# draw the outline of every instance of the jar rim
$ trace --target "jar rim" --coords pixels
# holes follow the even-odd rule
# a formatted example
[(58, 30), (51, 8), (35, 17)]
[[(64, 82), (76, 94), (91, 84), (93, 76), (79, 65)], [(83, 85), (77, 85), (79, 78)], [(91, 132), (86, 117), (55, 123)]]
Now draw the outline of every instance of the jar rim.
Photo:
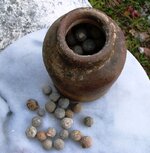
[[(59, 51), (59, 52), (63, 57), (64, 55), (65, 59), (73, 63), (74, 64), (88, 66), (98, 63), (101, 64), (105, 64), (103, 63), (109, 59), (113, 51), (113, 46), (115, 42), (115, 36), (113, 35), (116, 35), (115, 31), (114, 27), (115, 28), (114, 24), (107, 15), (100, 11), (92, 8), (78, 8), (68, 13), (61, 19), (60, 24), (57, 31), (57, 35), (58, 47), (62, 48), (57, 50)], [(82, 22), (90, 22), (93, 24), (98, 24), (98, 25), (102, 24), (106, 37), (106, 41), (102, 49), (96, 53), (91, 55), (81, 55), (77, 54), (71, 50), (67, 44), (66, 39), (67, 32), (74, 26), (80, 23), (84, 23)]]

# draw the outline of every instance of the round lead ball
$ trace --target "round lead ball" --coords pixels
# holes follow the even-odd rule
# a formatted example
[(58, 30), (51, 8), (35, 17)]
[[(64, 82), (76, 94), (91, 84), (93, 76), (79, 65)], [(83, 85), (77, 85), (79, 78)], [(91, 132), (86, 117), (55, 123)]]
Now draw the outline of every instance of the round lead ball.
[(63, 140), (68, 138), (69, 137), (69, 133), (68, 130), (67, 130), (64, 129), (60, 131), (59, 135), (62, 140), (63, 138)]
[(71, 108), (73, 109), (71, 110), (75, 113), (77, 113), (81, 112), (82, 108), (82, 107), (81, 103), (75, 103), (77, 104), (73, 104)]
[(50, 95), (52, 92), (52, 88), (49, 86), (44, 86), (42, 89), (43, 93), (46, 95)]
[(37, 133), (37, 129), (33, 126), (30, 126), (30, 127), (26, 129), (26, 136), (29, 138), (34, 138), (35, 137)]
[(58, 150), (62, 150), (63, 149), (65, 144), (63, 140), (59, 138), (53, 141), (55, 142), (53, 144), (55, 149)]
[(52, 138), (56, 136), (56, 132), (57, 133), (55, 128), (48, 128), (46, 135), (47, 135), (47, 136)]
[(94, 121), (92, 117), (88, 116), (86, 117), (85, 117), (83, 121), (84, 123), (84, 125), (88, 126), (86, 127), (91, 127), (93, 125)]
[(39, 141), (43, 141), (47, 139), (47, 137), (45, 131), (38, 131), (36, 135), (36, 136)]
[(80, 27), (76, 29), (75, 34), (76, 39), (80, 42), (82, 42), (86, 40), (87, 38), (87, 31), (83, 28)]
[(66, 109), (67, 109), (68, 105), (69, 107), (70, 102), (68, 98), (60, 98), (58, 102), (58, 104), (61, 108)]
[(74, 113), (71, 109), (67, 109), (65, 112), (65, 116), (69, 118), (73, 118), (74, 114)]
[(60, 99), (60, 94), (56, 92), (52, 92), (49, 97), (51, 101), (52, 100), (54, 102), (58, 101), (59, 97)]
[(94, 41), (95, 40), (89, 39), (88, 39), (84, 41), (82, 45), (83, 51), (84, 49), (85, 54), (93, 54), (94, 52), (94, 48), (95, 50), (96, 45)]
[(45, 105), (45, 108), (47, 112), (51, 113), (54, 112), (55, 108), (56, 108), (56, 104), (54, 102), (50, 101), (51, 102), (47, 102)]
[(65, 117), (67, 118), (62, 119), (61, 122), (61, 127), (65, 129), (68, 129), (72, 127), (73, 123), (73, 119), (69, 118)]
[(62, 108), (57, 108), (54, 113), (55, 117), (59, 119), (61, 119), (65, 117), (65, 110)]
[(38, 115), (42, 117), (45, 116), (45, 109), (43, 108), (39, 108), (37, 112)]
[(80, 141), (82, 137), (82, 133), (78, 130), (74, 130), (70, 132), (70, 136), (72, 140), (76, 141)]
[(28, 103), (26, 104), (29, 110), (34, 111), (38, 109), (39, 107), (39, 106), (38, 102), (34, 99), (30, 99), (26, 102)]
[(37, 127), (38, 127), (42, 124), (42, 120), (41, 117), (37, 116), (35, 116), (34, 118), (33, 116), (32, 122), (32, 126)]
[(72, 48), (72, 49), (76, 54), (83, 55), (83, 50), (81, 46), (77, 45)]
[(42, 145), (45, 150), (50, 150), (52, 147), (52, 140), (51, 139), (47, 139), (43, 141), (42, 140)]
[(92, 138), (88, 136), (83, 136), (80, 141), (82, 148), (90, 148), (92, 145)]

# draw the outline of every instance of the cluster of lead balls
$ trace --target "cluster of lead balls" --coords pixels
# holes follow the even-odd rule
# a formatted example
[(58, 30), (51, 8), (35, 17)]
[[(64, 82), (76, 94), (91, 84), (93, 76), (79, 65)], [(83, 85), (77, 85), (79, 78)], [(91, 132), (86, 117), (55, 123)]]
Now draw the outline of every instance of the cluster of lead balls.
[(76, 54), (83, 55), (91, 55), (96, 53), (102, 49), (104, 45), (105, 41), (105, 36), (103, 30), (94, 25), (90, 24), (80, 24), (75, 26), (67, 33), (66, 40), (66, 41), (70, 49), (72, 49)]
[[(61, 97), (59, 93), (57, 92), (52, 92), (52, 88), (49, 86), (47, 86), (43, 88), (43, 92), (44, 94), (49, 96), (49, 101), (45, 104), (45, 108), (41, 108), (38, 103), (35, 99), (29, 99), (26, 104), (29, 110), (34, 111), (36, 111), (37, 115), (33, 117), (31, 122), (31, 126), (27, 128), (25, 133), (28, 138), (35, 138), (40, 141), (42, 145), (45, 150), (49, 150), (53, 147), (57, 150), (61, 150), (63, 149), (65, 144), (65, 140), (69, 138), (69, 137), (74, 141), (79, 142), (79, 143), (82, 147), (83, 148), (88, 148), (92, 146), (92, 138), (89, 136), (85, 136), (78, 130), (69, 130), (72, 126), (74, 121), (73, 120), (74, 113), (78, 113), (80, 112), (82, 107), (80, 103), (70, 103), (70, 100), (67, 98)], [(51, 127), (49, 127), (46, 131), (44, 130), (38, 130), (38, 129), (42, 124), (43, 117), (44, 117), (46, 113), (53, 113), (56, 118), (60, 120), (61, 127), (61, 131), (57, 132), (55, 128)], [(93, 118), (88, 116), (83, 119), (84, 126), (85, 125), (91, 127), (93, 123)]]

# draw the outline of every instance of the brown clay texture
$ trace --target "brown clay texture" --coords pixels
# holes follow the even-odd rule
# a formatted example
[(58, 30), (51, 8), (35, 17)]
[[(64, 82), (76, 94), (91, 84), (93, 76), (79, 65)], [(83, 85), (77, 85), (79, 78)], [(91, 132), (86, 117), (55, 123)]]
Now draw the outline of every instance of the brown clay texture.
[[(73, 100), (80, 101), (91, 101), (96, 99), (104, 95), (116, 80), (120, 74), (123, 68), (125, 62), (126, 56), (126, 52), (125, 39), (122, 31), (112, 19), (102, 12), (99, 11), (92, 8), (80, 8), (72, 11), (66, 14), (55, 21), (49, 29), (45, 37), (43, 48), (43, 58), (46, 68), (54, 83), (56, 87), (60, 92), (60, 93), (69, 98)], [(93, 24), (97, 26), (102, 26), (106, 34), (106, 41), (104, 46), (99, 52), (92, 55), (83, 56), (74, 53), (68, 46), (65, 39), (66, 35), (70, 28), (79, 23), (87, 23)]]

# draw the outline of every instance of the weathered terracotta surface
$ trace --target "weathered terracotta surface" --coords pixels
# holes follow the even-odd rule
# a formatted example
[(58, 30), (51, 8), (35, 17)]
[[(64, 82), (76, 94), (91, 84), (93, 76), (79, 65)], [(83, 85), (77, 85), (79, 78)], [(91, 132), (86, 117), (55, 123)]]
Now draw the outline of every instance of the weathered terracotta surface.
[[(53, 23), (53, 24), (48, 31), (45, 38), (43, 46), (43, 57), (46, 68), (54, 83), (57, 89), (65, 96), (78, 101), (90, 101), (98, 98), (105, 94), (120, 74), (123, 68), (125, 62), (126, 54), (126, 50), (124, 36), (121, 30), (112, 19), (102, 12), (91, 8), (81, 8), (72, 11), (63, 16)], [(89, 23), (94, 24), (98, 26), (103, 26), (106, 36), (106, 42), (102, 50), (95, 54), (91, 55), (85, 55), (87, 56), (75, 54), (68, 46), (65, 39), (67, 33), (70, 28), (79, 23)]]

